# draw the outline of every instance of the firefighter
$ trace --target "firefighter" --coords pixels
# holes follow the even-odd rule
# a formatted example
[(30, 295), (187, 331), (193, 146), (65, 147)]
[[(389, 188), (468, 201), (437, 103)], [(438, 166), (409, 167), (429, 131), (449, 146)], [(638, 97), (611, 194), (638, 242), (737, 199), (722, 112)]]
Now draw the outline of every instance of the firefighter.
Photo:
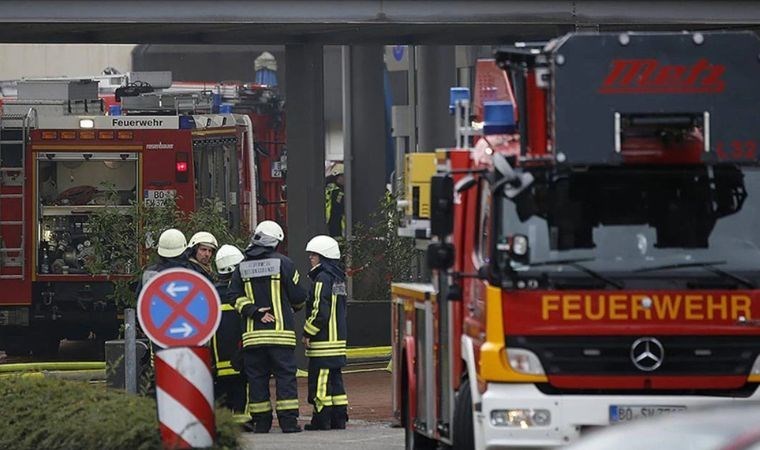
[(241, 321), (233, 305), (235, 300), (230, 296), (229, 284), (235, 269), (244, 259), (242, 252), (236, 247), (232, 245), (222, 245), (216, 253), (215, 260), (218, 273), (218, 280), (215, 286), (219, 294), (221, 302), (222, 316), (219, 326), (211, 341), (214, 359), (215, 377), (215, 393), (217, 398), (221, 399), (222, 405), (227, 407), (236, 413), (244, 413), (247, 401), (246, 378), (241, 372), (242, 366), (240, 359), (241, 331)]
[(218, 247), (217, 241), (213, 234), (203, 231), (195, 233), (191, 238), (186, 253), (186, 255), (192, 269), (208, 278), (212, 283), (216, 283), (216, 275), (211, 264), (214, 254)]
[(311, 423), (304, 427), (309, 430), (345, 429), (348, 418), (347, 411), (347, 397), (343, 383), (341, 369), (346, 363), (346, 337), (347, 333), (346, 312), (346, 277), (340, 265), (340, 252), (338, 242), (330, 236), (317, 235), (308, 242), (306, 249), (312, 267), (308, 275), (314, 284), (307, 301), (306, 318), (302, 340), (309, 360), (308, 369), (308, 400), (314, 407)]
[(334, 237), (342, 237), (345, 229), (344, 184), (344, 175), (343, 164), (339, 163), (330, 170), (330, 175), (325, 190), (326, 221), (329, 234)]
[[(149, 266), (144, 270), (141, 278), (138, 283), (136, 290), (137, 295), (139, 295), (144, 285), (151, 279), (163, 271), (175, 268), (183, 268), (192, 270), (187, 260), (184, 256), (187, 246), (186, 236), (180, 231), (174, 228), (165, 230), (159, 237), (157, 252), (159, 256), (158, 262)], [(154, 368), (154, 356), (156, 349), (156, 345), (151, 341), (148, 347), (150, 358), (150, 366)], [(155, 395), (155, 379), (151, 377), (148, 383), (146, 394), (150, 395)]]
[(245, 251), (246, 260), (235, 270), (230, 287), (231, 293), (235, 299), (235, 308), (244, 320), (243, 336), (244, 364), (249, 384), (249, 411), (252, 420), (244, 425), (245, 430), (260, 434), (269, 432), (272, 422), (272, 409), (270, 401), (269, 380), (271, 375), (275, 376), (277, 397), (276, 410), (281, 430), (286, 433), (301, 432), (297, 423), (299, 406), (298, 401), (294, 350), (296, 343), (294, 312), (303, 308), (307, 293), (298, 286), (299, 274), (291, 260), (275, 250), (284, 237), (283, 229), (274, 221), (263, 221), (256, 228), (249, 247)]
[(173, 268), (190, 268), (188, 261), (183, 257), (183, 253), (186, 251), (187, 243), (185, 236), (181, 231), (174, 228), (163, 231), (159, 237), (157, 252), (159, 256), (158, 262), (146, 268), (143, 272), (141, 280), (138, 282), (137, 291), (138, 296), (144, 285), (159, 272)]

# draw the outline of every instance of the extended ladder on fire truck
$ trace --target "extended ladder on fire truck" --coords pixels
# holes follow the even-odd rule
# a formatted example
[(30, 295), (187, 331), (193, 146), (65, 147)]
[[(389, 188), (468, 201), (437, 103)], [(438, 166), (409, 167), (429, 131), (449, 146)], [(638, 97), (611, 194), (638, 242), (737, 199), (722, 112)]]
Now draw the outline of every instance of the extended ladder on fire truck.
[[(0, 115), (0, 279), (8, 279), (25, 280), (25, 253), (26, 231), (23, 220), (26, 210), (26, 185), (25, 180), (26, 160), (25, 155), (29, 129), (36, 117), (36, 111), (33, 107), (24, 114), (12, 114)], [(18, 207), (8, 207), (9, 203), (18, 202)]]

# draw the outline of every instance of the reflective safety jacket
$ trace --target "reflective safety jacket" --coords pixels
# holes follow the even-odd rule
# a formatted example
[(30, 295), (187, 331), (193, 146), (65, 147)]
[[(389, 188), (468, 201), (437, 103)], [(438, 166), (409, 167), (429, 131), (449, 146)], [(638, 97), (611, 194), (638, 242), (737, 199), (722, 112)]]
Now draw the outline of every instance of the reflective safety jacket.
[(314, 282), (314, 288), (310, 291), (306, 306), (306, 320), (304, 326), (304, 335), (310, 339), (310, 343), (305, 355), (318, 361), (316, 366), (330, 368), (345, 366), (347, 328), (346, 313), (346, 289), (345, 276), (341, 269), (333, 262), (324, 260), (307, 274)]
[(345, 212), (344, 199), (345, 197), (343, 187), (337, 183), (331, 182), (325, 187), (325, 195), (326, 221), (328, 228), (329, 236), (338, 237), (342, 236), (345, 228)]
[[(296, 342), (294, 312), (303, 308), (307, 293), (298, 286), (299, 275), (292, 260), (270, 248), (253, 245), (245, 251), (246, 259), (235, 269), (230, 286), (230, 293), (235, 299), (234, 307), (244, 319), (243, 330), (243, 348), (271, 345), (295, 346)], [(275, 321), (270, 323), (262, 323), (261, 319), (267, 312), (275, 317)], [(270, 308), (268, 311), (261, 311), (265, 308)]]
[(218, 282), (215, 286), (220, 296), (222, 313), (220, 324), (211, 341), (214, 363), (215, 373), (217, 377), (237, 375), (241, 372), (235, 369), (240, 367), (239, 362), (235, 360), (239, 356), (239, 351), (242, 337), (241, 332), (241, 322), (240, 317), (232, 304), (236, 300), (230, 298), (229, 285), (229, 280)]

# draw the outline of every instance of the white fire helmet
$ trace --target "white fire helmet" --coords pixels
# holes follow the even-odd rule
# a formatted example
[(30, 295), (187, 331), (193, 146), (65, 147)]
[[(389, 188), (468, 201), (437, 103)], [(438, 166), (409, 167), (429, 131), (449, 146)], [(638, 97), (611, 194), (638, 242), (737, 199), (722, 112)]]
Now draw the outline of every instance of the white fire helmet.
[(196, 233), (192, 236), (188, 245), (190, 247), (194, 247), (199, 244), (206, 245), (214, 249), (218, 249), (218, 243), (215, 237), (211, 233), (202, 231)]
[(315, 253), (329, 259), (340, 259), (340, 251), (338, 243), (334, 238), (326, 235), (319, 235), (312, 238), (307, 244), (306, 251), (311, 253)]
[(187, 247), (187, 242), (185, 236), (181, 231), (172, 228), (164, 231), (160, 236), (158, 242), (158, 254), (163, 257), (170, 258), (176, 257), (182, 254)]
[(254, 235), (259, 234), (265, 235), (273, 238), (280, 242), (282, 242), (284, 238), (284, 233), (280, 225), (273, 221), (269, 220), (266, 220), (259, 223), (255, 228)]
[(217, 269), (220, 274), (228, 274), (233, 272), (238, 264), (244, 260), (244, 256), (238, 248), (232, 245), (225, 244), (220, 247), (216, 254), (215, 260)]

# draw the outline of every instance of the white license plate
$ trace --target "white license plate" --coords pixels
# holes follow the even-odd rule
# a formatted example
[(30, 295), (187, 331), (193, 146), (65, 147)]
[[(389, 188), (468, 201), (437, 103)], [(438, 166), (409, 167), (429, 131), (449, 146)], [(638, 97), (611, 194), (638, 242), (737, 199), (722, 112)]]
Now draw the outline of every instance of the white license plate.
[(276, 161), (272, 163), (271, 168), (271, 177), (274, 178), (282, 178), (282, 163), (278, 161)]
[(609, 420), (611, 424), (631, 421), (643, 418), (657, 416), (674, 412), (686, 410), (686, 406), (662, 405), (610, 405), (609, 410)]
[(167, 200), (176, 197), (176, 190), (144, 190), (144, 205), (147, 207), (160, 207), (165, 206)]

